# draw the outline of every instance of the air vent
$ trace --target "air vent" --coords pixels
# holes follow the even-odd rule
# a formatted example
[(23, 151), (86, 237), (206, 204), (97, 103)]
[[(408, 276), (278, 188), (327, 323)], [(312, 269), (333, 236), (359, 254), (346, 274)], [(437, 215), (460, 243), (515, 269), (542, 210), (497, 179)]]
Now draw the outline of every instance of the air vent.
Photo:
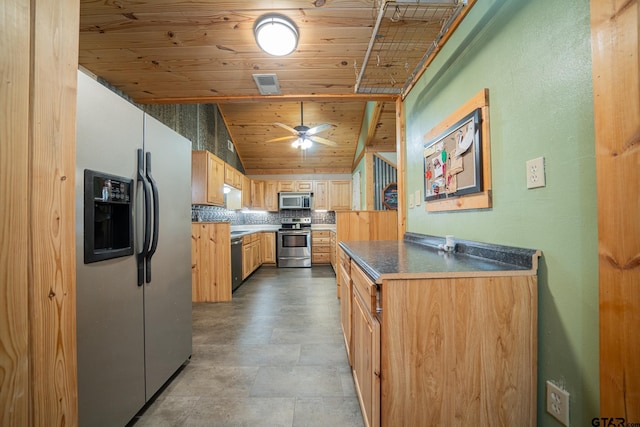
[(280, 94), (280, 89), (278, 81), (276, 74), (253, 74), (253, 78), (259, 90), (260, 94), (265, 95), (276, 95)]

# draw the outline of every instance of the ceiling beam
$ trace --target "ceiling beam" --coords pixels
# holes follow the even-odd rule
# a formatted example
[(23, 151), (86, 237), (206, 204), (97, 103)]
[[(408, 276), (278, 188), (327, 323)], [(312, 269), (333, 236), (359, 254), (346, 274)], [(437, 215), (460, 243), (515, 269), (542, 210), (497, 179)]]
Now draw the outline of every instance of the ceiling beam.
[(371, 146), (373, 145), (374, 137), (377, 127), (379, 119), (383, 109), (383, 102), (377, 100), (374, 104), (373, 111), (370, 119), (366, 138), (365, 143), (365, 147)]
[(398, 94), (357, 94), (318, 94), (296, 95), (278, 95), (222, 96), (188, 97), (153, 98), (135, 99), (134, 102), (142, 104), (199, 104), (214, 103), (218, 104), (231, 103), (262, 102), (267, 101), (307, 101), (330, 102), (369, 101), (376, 101), (379, 103), (382, 101), (390, 101), (395, 102), (398, 97)]

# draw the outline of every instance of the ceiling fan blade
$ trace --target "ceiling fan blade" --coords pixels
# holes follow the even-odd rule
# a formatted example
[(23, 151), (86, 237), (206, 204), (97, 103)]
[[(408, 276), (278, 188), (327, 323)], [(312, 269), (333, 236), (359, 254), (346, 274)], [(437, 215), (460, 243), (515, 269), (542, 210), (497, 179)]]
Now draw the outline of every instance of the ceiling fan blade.
[(309, 136), (319, 133), (328, 129), (334, 127), (334, 125), (326, 123), (313, 127), (306, 131), (306, 135)]
[(298, 136), (296, 135), (289, 135), (291, 136), (286, 136), (275, 138), (265, 141), (266, 142), (276, 142), (289, 140), (293, 140), (298, 138)]
[(337, 147), (338, 143), (335, 142), (318, 136), (308, 136), (306, 137), (314, 142), (315, 142), (319, 143), (333, 147)]
[(287, 125), (277, 122), (275, 122), (274, 125), (277, 126), (281, 127), (287, 130), (293, 134), (297, 136), (298, 135), (298, 131), (291, 127)]

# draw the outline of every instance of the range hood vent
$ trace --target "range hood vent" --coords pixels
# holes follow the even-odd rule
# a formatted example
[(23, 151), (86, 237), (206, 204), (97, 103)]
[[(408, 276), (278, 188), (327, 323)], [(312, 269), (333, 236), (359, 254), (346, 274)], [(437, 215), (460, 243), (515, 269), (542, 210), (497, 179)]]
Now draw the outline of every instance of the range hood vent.
[(258, 88), (261, 95), (280, 95), (280, 88), (276, 74), (253, 74), (253, 78)]

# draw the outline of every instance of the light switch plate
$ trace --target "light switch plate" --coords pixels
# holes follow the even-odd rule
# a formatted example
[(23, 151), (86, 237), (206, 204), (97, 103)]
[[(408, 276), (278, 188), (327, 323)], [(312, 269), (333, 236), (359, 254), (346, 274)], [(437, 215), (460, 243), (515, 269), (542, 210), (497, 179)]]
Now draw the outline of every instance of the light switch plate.
[(420, 191), (419, 189), (415, 191), (415, 196), (414, 198), (415, 202), (415, 206), (420, 206), (421, 202), (421, 198)]
[(545, 178), (545, 166), (544, 157), (539, 157), (534, 159), (533, 159), (526, 162), (527, 188), (530, 189), (534, 188), (543, 187), (546, 185)]

